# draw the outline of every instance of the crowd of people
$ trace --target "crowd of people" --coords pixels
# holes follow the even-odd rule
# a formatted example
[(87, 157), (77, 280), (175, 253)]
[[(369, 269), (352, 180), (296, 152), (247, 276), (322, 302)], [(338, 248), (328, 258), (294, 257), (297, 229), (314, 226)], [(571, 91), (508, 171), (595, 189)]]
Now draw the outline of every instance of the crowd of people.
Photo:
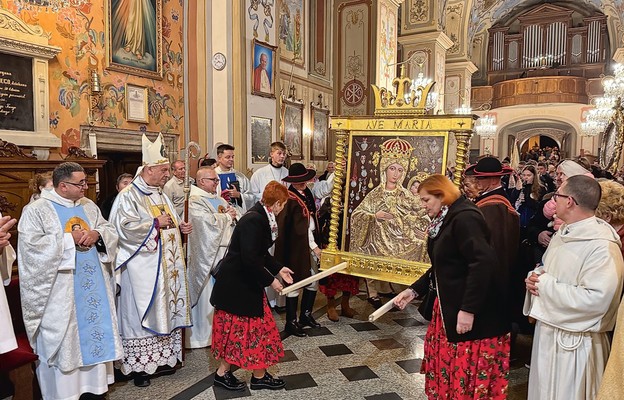
[[(160, 136), (154, 143), (143, 137), (143, 164), (134, 175), (122, 174), (117, 181), (117, 192), (99, 207), (84, 196), (88, 186), (85, 171), (78, 163), (66, 162), (33, 182), (33, 197), (18, 222), (9, 217), (0, 217), (0, 269), (4, 281), (14, 260), (18, 260), (24, 322), (31, 346), (39, 358), (36, 371), (43, 399), (78, 399), (85, 393), (102, 398), (115, 379), (132, 379), (137, 387), (147, 387), (156, 376), (175, 373), (183, 358), (183, 349), (209, 347), (218, 364), (213, 384), (236, 392), (248, 386), (233, 374), (232, 366), (253, 371), (249, 387), (254, 390), (285, 388), (285, 382), (267, 371), (285, 354), (273, 313), (285, 311), (285, 334), (306, 337), (306, 327), (321, 327), (311, 313), (319, 290), (326, 296), (328, 320), (355, 316), (348, 299), (359, 292), (359, 279), (341, 273), (281, 296), (283, 287), (317, 274), (322, 250), (328, 243), (330, 192), (333, 188), (335, 164), (331, 163), (319, 180), (314, 169), (297, 162), (285, 168), (286, 148), (282, 142), (271, 143), (269, 163), (248, 178), (234, 168), (235, 148), (227, 143), (218, 145), (213, 158), (203, 158), (192, 182), (186, 189), (184, 161), (168, 162)], [(624, 218), (624, 185), (585, 160), (541, 161), (530, 159), (512, 169), (508, 161), (487, 156), (465, 170), (461, 191), (444, 175), (418, 174), (404, 182), (410, 160), (382, 153), (380, 197), (393, 193), (415, 219), (419, 243), (417, 255), (431, 261), (431, 269), (394, 299), (395, 306), (402, 309), (415, 298), (423, 301), (420, 310), (429, 320), (421, 372), (425, 374), (425, 394), (430, 398), (461, 399), (504, 399), (507, 395), (510, 363), (515, 357), (515, 339), (519, 333), (534, 335), (529, 384), (529, 399), (587, 399), (624, 397), (620, 384), (624, 353), (624, 311), (617, 312), (622, 293)], [(374, 225), (395, 224), (396, 209), (387, 210), (372, 197), (354, 213)], [(16, 347), (13, 334), (2, 329), (0, 353)], [(369, 281), (369, 301), (376, 309), (382, 304), (373, 286), (379, 282)], [(9, 246), (9, 229), (18, 223), (17, 253)], [(0, 321), (8, 320), (4, 293), (0, 293)], [(368, 254), (362, 237), (350, 238)], [(340, 313), (336, 297), (341, 292)]]
[[(623, 313), (615, 324), (622, 293), (624, 218), (622, 175), (610, 177), (596, 165), (590, 165), (585, 159), (567, 160), (554, 164), (529, 160), (512, 169), (508, 161), (487, 157), (466, 169), (462, 187), (465, 198), (461, 198), (447, 182), (432, 176), (419, 185), (419, 193), (432, 220), (429, 230), (428, 248), (432, 263), (431, 271), (402, 293), (397, 305), (403, 307), (413, 299), (426, 297), (432, 275), (437, 292), (432, 321), (427, 333), (422, 371), (426, 373), (426, 391), (430, 398), (506, 398), (509, 362), (518, 356), (513, 350), (517, 333), (533, 334), (528, 393), (528, 399), (573, 399), (620, 398), (624, 395), (621, 385), (622, 345), (621, 331), (624, 320)], [(469, 224), (466, 199), (471, 199), (482, 213)], [(613, 349), (609, 343), (615, 325)], [(482, 351), (484, 341), (491, 352)], [(481, 232), (485, 223), (485, 240)], [(479, 256), (490, 262), (479, 262)]]

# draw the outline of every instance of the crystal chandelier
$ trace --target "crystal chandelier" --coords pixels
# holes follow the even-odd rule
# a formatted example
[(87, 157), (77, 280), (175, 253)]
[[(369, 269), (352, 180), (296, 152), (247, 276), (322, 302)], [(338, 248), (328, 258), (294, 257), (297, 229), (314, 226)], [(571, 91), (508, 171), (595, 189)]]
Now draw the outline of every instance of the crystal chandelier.
[(30, 10), (36, 7), (45, 7), (47, 11), (51, 11), (55, 13), (59, 12), (61, 9), (69, 7), (79, 7), (89, 3), (90, 0), (15, 0), (16, 5), (22, 9)]
[[(412, 79), (410, 90), (411, 89), (412, 98), (409, 93), (404, 96), (406, 102), (416, 104), (420, 102), (422, 94), (422, 90), (430, 84), (433, 80), (424, 76), (423, 72), (419, 72), (416, 79)], [(425, 105), (426, 110), (430, 110), (434, 108), (437, 104), (438, 94), (432, 90), (428, 94)]]
[(495, 117), (489, 114), (486, 114), (478, 120), (475, 126), (476, 133), (480, 136), (485, 139), (492, 139), (496, 137), (497, 131), (497, 127), (495, 123)]
[(589, 111), (586, 117), (586, 121), (581, 124), (581, 135), (591, 137), (596, 136), (604, 132), (615, 112), (615, 107), (618, 99), (624, 98), (624, 66), (617, 64), (614, 68), (614, 76), (603, 77), (602, 83), (604, 90), (604, 96), (594, 99), (595, 108)]
[(465, 104), (455, 109), (455, 114), (464, 115), (468, 115), (472, 114), (472, 108), (469, 106)]

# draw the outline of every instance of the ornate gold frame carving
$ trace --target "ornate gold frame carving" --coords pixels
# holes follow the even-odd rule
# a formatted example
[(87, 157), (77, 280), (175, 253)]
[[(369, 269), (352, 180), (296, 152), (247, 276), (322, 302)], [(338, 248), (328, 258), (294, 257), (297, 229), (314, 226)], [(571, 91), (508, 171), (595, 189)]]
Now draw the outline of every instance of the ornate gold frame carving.
[[(474, 123), (477, 117), (473, 115), (424, 115), (419, 105), (408, 101), (398, 105), (396, 99), (402, 100), (410, 88), (401, 86), (400, 95), (395, 96), (384, 89), (373, 91), (377, 95), (375, 102), (383, 111), (375, 110), (376, 116), (354, 116), (348, 117), (336, 116), (332, 117), (332, 130), (337, 137), (336, 156), (336, 167), (334, 185), (331, 196), (332, 205), (331, 212), (329, 245), (321, 254), (321, 269), (326, 269), (345, 261), (349, 264), (344, 273), (355, 276), (375, 279), (409, 285), (429, 268), (429, 263), (418, 261), (409, 261), (393, 257), (370, 255), (341, 250), (345, 248), (345, 235), (344, 231), (340, 250), (338, 244), (340, 215), (344, 207), (343, 227), (350, 223), (350, 217), (347, 206), (349, 193), (348, 187), (343, 194), (344, 177), (349, 179), (355, 161), (351, 156), (355, 154), (355, 149), (351, 147), (347, 158), (347, 146), (353, 146), (354, 138), (369, 137), (396, 138), (431, 137), (444, 138), (443, 157), (439, 169), (445, 170), (449, 158), (454, 157), (456, 164), (453, 181), (456, 185), (460, 184), (463, 171), (466, 166), (470, 140), (473, 134)], [(456, 154), (448, 154), (448, 147), (451, 136), (455, 137), (458, 143)], [(399, 86), (404, 83), (400, 79)]]

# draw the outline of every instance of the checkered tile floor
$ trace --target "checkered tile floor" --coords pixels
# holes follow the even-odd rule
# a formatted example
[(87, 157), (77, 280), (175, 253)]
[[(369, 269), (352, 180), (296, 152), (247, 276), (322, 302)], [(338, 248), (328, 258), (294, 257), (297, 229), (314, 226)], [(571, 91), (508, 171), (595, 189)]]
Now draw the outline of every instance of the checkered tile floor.
[[(352, 298), (351, 305), (359, 312), (354, 319), (341, 317), (339, 322), (330, 322), (325, 315), (325, 300), (319, 294), (314, 315), (322, 327), (317, 329), (306, 329), (308, 337), (284, 337), (285, 355), (279, 364), (271, 368), (270, 372), (284, 379), (286, 383), (286, 389), (275, 391), (266, 390), (254, 391), (247, 386), (244, 391), (232, 392), (213, 386), (213, 378), (217, 363), (206, 348), (187, 351), (185, 366), (173, 375), (153, 379), (150, 387), (144, 389), (134, 387), (132, 382), (121, 382), (111, 386), (108, 399), (172, 399), (176, 400), (199, 399), (233, 399), (237, 398), (305, 400), (315, 399), (417, 400), (427, 398), (424, 394), (424, 377), (419, 373), (423, 352), (423, 342), (428, 323), (418, 314), (416, 305), (409, 305), (406, 310), (390, 312), (374, 323), (366, 321), (373, 309), (363, 296)], [(523, 361), (511, 371), (510, 399), (526, 399), (526, 384), (528, 373)], [(238, 378), (249, 383), (251, 372), (238, 369), (234, 373)], [(284, 314), (275, 314), (279, 329), (284, 325)], [(524, 352), (530, 352), (530, 342), (524, 341)]]

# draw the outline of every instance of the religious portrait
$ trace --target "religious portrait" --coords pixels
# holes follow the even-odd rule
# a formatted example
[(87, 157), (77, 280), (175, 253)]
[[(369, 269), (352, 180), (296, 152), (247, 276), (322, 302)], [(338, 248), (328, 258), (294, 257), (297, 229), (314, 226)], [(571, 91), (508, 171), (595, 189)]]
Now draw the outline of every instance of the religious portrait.
[(107, 0), (107, 67), (110, 69), (151, 78), (162, 79), (162, 0)]
[(426, 231), (430, 221), (418, 195), (417, 190), (419, 183), (431, 174), (444, 172), (446, 143), (444, 136), (420, 136), (368, 135), (352, 135), (349, 146), (346, 197), (346, 219), (343, 224), (343, 248), (347, 251), (371, 256), (391, 258), (422, 263), (429, 263), (426, 247), (427, 236)]
[(281, 0), (278, 13), (279, 27), (278, 38), (280, 50), (281, 58), (287, 61), (300, 66), (304, 66), (304, 49), (305, 15), (304, 17), (305, 5), (303, 0)]
[(251, 118), (251, 147), (252, 163), (261, 164), (265, 164), (269, 163), (270, 145), (272, 142), (272, 119), (253, 116)]
[(276, 47), (253, 39), (252, 44), (252, 52), (251, 93), (255, 95), (274, 98), (275, 59)]
[(295, 101), (291, 99), (283, 99), (283, 105), (284, 109), (283, 113), (282, 134), (283, 141), (291, 155), (291, 159), (295, 160), (299, 160), (303, 159), (303, 110), (304, 106), (302, 101)]
[(329, 108), (320, 106), (318, 103), (311, 103), (311, 120), (312, 126), (311, 126), (310, 149), (310, 158), (313, 160), (328, 160), (328, 142), (329, 120)]

